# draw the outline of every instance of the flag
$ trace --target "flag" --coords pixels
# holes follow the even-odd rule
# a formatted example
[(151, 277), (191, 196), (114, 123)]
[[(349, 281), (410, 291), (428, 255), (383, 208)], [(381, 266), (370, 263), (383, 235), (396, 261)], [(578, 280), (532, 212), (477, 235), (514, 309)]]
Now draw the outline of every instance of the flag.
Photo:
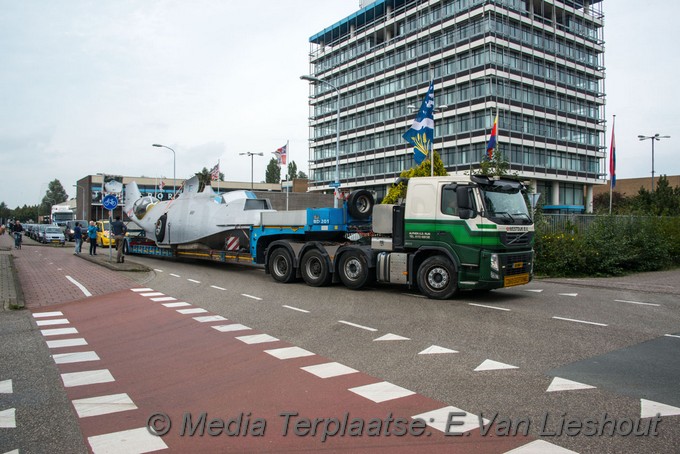
[(219, 180), (219, 173), (220, 175), (219, 166), (219, 161), (210, 171), (211, 182), (212, 181)]
[(487, 145), (487, 155), (488, 159), (492, 159), (494, 150), (495, 150), (497, 143), (497, 130), (498, 118), (498, 114), (497, 114), (494, 121), (491, 133), (491, 136)]
[(616, 151), (615, 140), (614, 130), (615, 124), (615, 116), (614, 118), (612, 128), (612, 132), (610, 148), (610, 154), (609, 169), (611, 181), (611, 187), (614, 188), (616, 183), (616, 160), (615, 149)]
[(427, 93), (415, 118), (410, 129), (402, 136), (409, 143), (414, 146), (414, 160), (419, 165), (427, 158), (432, 149), (432, 145), (434, 138), (434, 118), (433, 114), (434, 108), (434, 82), (432, 79)]
[(162, 191), (165, 185), (165, 183), (161, 180), (158, 186), (161, 191)]
[(281, 165), (286, 165), (287, 155), (287, 148), (288, 144), (285, 145), (279, 148), (274, 152), (271, 152), (276, 156), (279, 167), (283, 166)]

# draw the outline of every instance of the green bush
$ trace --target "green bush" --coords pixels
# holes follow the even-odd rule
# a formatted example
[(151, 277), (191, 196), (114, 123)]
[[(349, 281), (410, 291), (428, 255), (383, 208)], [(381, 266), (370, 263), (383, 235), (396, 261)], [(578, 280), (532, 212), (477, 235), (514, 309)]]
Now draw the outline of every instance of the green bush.
[(677, 218), (600, 216), (583, 233), (570, 228), (568, 232), (545, 233), (545, 224), (537, 223), (535, 271), (538, 275), (559, 276), (613, 276), (632, 272), (653, 271), (680, 265), (680, 225)]

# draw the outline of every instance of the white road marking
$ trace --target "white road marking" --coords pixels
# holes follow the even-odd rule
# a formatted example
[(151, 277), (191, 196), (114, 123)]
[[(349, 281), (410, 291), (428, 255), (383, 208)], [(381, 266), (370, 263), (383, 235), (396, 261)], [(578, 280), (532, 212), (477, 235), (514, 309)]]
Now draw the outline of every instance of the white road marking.
[(352, 392), (377, 403), (408, 396), (415, 394), (415, 392), (385, 381), (386, 382), (381, 382), (357, 387), (348, 389)]
[(163, 303), (162, 305), (169, 308), (178, 307), (190, 306), (192, 304), (185, 302), (175, 302), (171, 303)]
[(246, 294), (242, 294), (240, 295), (251, 299), (252, 299), (260, 301), (263, 299), (255, 296), (254, 296)]
[(169, 274), (169, 275), (174, 277), (178, 277), (178, 278), (182, 276), (172, 273)]
[(648, 303), (632, 301), (624, 300), (614, 300), (615, 302), (619, 302), (631, 304), (640, 305), (650, 306), (659, 307), (660, 305), (661, 304)]
[(405, 340), (410, 340), (410, 338), (408, 338), (398, 335), (390, 333), (375, 339), (372, 341), (386, 341)]
[(50, 312), (34, 313), (33, 316), (35, 318), (51, 317), (56, 316), (63, 316), (63, 313), (60, 311), (52, 311), (54, 312)]
[(457, 351), (439, 346), (435, 345), (433, 345), (418, 353), (421, 354), (435, 354), (454, 353), (458, 353), (458, 351)]
[(150, 298), (150, 300), (155, 302), (172, 301), (176, 301), (176, 298), (168, 296), (163, 296), (165, 297), (154, 297)]
[(164, 296), (164, 293), (160, 292), (148, 292), (144, 293), (139, 293), (141, 296), (150, 297), (160, 296)]
[(188, 281), (194, 283), (200, 284), (201, 283), (200, 281), (188, 278), (187, 279)]
[(217, 330), (221, 332), (229, 332), (236, 331), (251, 330), (251, 328), (241, 324), (235, 323), (236, 324), (224, 325), (219, 325), (211, 326), (212, 328)]
[(79, 417), (82, 418), (119, 412), (137, 409), (138, 408), (126, 393), (109, 395), (78, 399), (72, 401), (74, 407)]
[(153, 291), (153, 289), (149, 288), (134, 288), (130, 290), (134, 292), (142, 292)]
[(11, 408), (9, 409), (0, 411), (0, 428), (16, 428), (15, 408)]
[(574, 297), (578, 296), (578, 293), (559, 293), (560, 296), (565, 296)]
[(189, 309), (180, 309), (176, 311), (179, 313), (185, 315), (189, 314), (204, 313), (209, 312), (205, 309), (201, 308), (193, 308)]
[(94, 453), (126, 452), (127, 453), (144, 453), (167, 449), (168, 447), (160, 437), (151, 434), (146, 426), (141, 428), (128, 430), (89, 437), (88, 441)]
[(492, 309), (504, 311), (511, 311), (510, 309), (506, 308), (499, 307), (493, 306), (485, 305), (474, 303), (468, 303), (468, 305), (479, 307)]
[(265, 350), (264, 352), (282, 360), (289, 359), (297, 358), (301, 357), (314, 356), (315, 354), (307, 350), (295, 346), (293, 347), (288, 347), (276, 349), (269, 350)]
[(224, 288), (213, 285), (210, 286), (210, 287), (215, 289), (222, 290), (227, 290)]
[(72, 387), (92, 384), (112, 382), (115, 380), (108, 369), (104, 369), (100, 370), (95, 370), (60, 374), (65, 387)]
[(310, 311), (295, 307), (287, 305), (282, 305), (282, 307), (297, 311), (305, 313), (310, 313)]
[(331, 362), (327, 363), (303, 367), (300, 368), (321, 378), (329, 378), (344, 375), (350, 374), (359, 372), (357, 370), (337, 362)]
[(640, 399), (641, 413), (640, 417), (643, 418), (653, 417), (659, 414), (662, 416), (673, 416), (680, 415), (680, 408), (666, 404), (644, 399)]
[(54, 329), (51, 329), (41, 330), (41, 334), (44, 336), (65, 335), (63, 334), (77, 334), (78, 332), (76, 328), (58, 328)]
[(220, 315), (212, 315), (208, 316), (205, 316), (193, 317), (193, 319), (199, 322), (203, 323), (217, 321), (225, 321), (229, 320)]
[(159, 272), (161, 272), (162, 274), (163, 270), (159, 269), (154, 269), (154, 271)]
[(81, 346), (88, 345), (87, 341), (83, 338), (70, 338), (72, 339), (67, 339), (48, 341), (46, 341), (48, 348), (57, 348), (77, 346)]
[(279, 339), (267, 334), (257, 334), (259, 335), (254, 335), (242, 336), (236, 337), (236, 339), (247, 344), (255, 344), (280, 341)]
[(669, 337), (680, 338), (680, 335), (665, 334), (664, 336)]
[(525, 291), (530, 292), (539, 293), (543, 292), (543, 289), (525, 289)]
[(378, 331), (377, 330), (377, 329), (361, 325), (346, 321), (342, 320), (340, 320), (337, 322), (344, 324), (358, 328), (374, 332)]
[(575, 390), (588, 389), (594, 389), (597, 387), (590, 385), (570, 380), (558, 377), (555, 377), (545, 392), (567, 391)]
[(577, 454), (579, 453), (550, 443), (543, 440), (536, 440), (506, 452), (503, 454), (534, 454), (538, 453), (543, 454)]
[(587, 321), (579, 320), (554, 316), (551, 318), (558, 320), (569, 321), (579, 323), (588, 324), (605, 327), (609, 325), (601, 323)]
[(6, 380), (0, 381), (0, 393), (3, 394), (9, 394), (13, 393), (12, 380), (13, 379), (10, 379)]
[(71, 353), (57, 354), (53, 355), (53, 359), (56, 364), (64, 364), (80, 362), (95, 361), (100, 360), (96, 352), (92, 351), (87, 351), (85, 352), (75, 352)]
[(475, 367), (474, 371), (488, 371), (492, 370), (513, 369), (518, 369), (517, 366), (507, 364), (492, 360), (487, 359), (476, 368)]
[(77, 281), (70, 276), (67, 275), (66, 278), (80, 289), (86, 297), (89, 297), (93, 295), (88, 291), (86, 287), (85, 287)]
[(64, 319), (58, 319), (40, 320), (36, 321), (37, 326), (41, 326), (60, 325), (66, 325), (71, 323), (67, 319), (63, 318)]

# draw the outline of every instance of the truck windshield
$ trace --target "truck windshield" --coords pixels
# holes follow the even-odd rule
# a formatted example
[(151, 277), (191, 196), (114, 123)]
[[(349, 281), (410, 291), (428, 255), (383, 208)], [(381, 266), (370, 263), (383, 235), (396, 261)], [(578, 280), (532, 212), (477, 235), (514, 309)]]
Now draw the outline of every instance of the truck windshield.
[(500, 224), (531, 224), (532, 221), (522, 194), (517, 188), (509, 189), (492, 185), (480, 187), (483, 197), (487, 215), (489, 219)]

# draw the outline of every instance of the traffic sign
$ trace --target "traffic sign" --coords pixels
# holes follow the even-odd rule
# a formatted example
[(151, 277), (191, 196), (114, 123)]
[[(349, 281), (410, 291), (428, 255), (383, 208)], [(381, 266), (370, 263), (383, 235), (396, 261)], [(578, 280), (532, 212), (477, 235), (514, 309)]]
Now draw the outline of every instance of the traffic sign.
[(107, 194), (109, 195), (104, 196), (102, 200), (102, 204), (104, 208), (110, 211), (113, 211), (118, 205), (118, 200), (116, 196), (111, 194)]

